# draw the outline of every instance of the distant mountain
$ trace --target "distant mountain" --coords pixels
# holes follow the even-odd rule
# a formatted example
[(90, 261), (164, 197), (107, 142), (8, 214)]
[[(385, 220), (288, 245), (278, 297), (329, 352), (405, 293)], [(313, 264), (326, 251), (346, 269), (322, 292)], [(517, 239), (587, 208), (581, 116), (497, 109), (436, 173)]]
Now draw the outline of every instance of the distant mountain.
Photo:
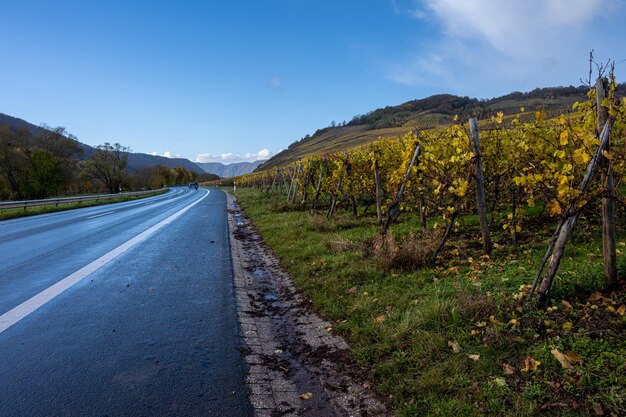
[[(150, 166), (163, 165), (170, 169), (177, 166), (181, 166), (188, 170), (197, 174), (201, 174), (205, 172), (204, 170), (194, 163), (187, 159), (181, 158), (168, 158), (161, 156), (142, 153), (134, 153), (130, 152), (128, 159), (128, 165), (129, 171), (134, 172), (141, 168)], [(0, 113), (0, 125), (4, 125), (8, 126), (12, 129), (17, 129), (26, 128), (34, 135), (41, 135), (44, 128), (32, 124), (24, 120)], [(95, 151), (95, 148), (78, 141), (79, 146), (83, 149), (83, 153), (77, 156), (82, 160), (89, 159)]]
[(227, 164), (219, 163), (194, 163), (198, 166), (202, 168), (205, 172), (218, 175), (222, 178), (229, 178), (234, 177), (252, 172), (260, 165), (267, 160), (260, 160), (253, 162), (243, 162)]

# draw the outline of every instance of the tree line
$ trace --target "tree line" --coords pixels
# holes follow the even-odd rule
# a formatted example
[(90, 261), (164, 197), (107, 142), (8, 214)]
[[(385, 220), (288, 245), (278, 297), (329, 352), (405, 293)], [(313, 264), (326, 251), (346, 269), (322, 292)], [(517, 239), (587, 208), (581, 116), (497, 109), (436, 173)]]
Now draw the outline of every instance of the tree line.
[(85, 151), (77, 139), (62, 127), (52, 128), (45, 126), (36, 133), (26, 128), (13, 129), (8, 126), (0, 126), (0, 200), (17, 200), (40, 199), (64, 195), (72, 195), (103, 192), (114, 193), (131, 190), (156, 189), (168, 185), (184, 185), (193, 181), (209, 181), (218, 177), (210, 174), (199, 175), (180, 166), (170, 169), (163, 165), (144, 167), (134, 170), (129, 168), (128, 163), (129, 147), (116, 143), (106, 143), (96, 147), (94, 152), (86, 159), (83, 158)]

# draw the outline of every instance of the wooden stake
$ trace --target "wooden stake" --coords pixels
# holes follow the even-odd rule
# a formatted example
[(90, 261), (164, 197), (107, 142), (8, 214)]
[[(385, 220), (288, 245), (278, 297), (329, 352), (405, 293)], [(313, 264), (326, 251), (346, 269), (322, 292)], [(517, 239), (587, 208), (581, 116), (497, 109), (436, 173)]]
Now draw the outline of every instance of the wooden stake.
[(480, 149), (480, 140), (478, 128), (478, 123), (476, 118), (470, 118), (469, 122), (473, 147), (473, 151), (475, 155), (475, 167), (476, 189), (476, 198), (481, 232), (483, 240), (483, 249), (485, 254), (490, 255), (493, 247), (490, 236), (489, 225), (487, 219), (487, 210), (485, 189), (482, 162), (482, 155)]
[[(576, 197), (569, 205), (566, 211), (565, 219), (560, 229), (543, 279), (537, 295), (537, 304), (542, 305), (546, 305), (549, 300), (551, 288), (562, 258), (568, 240), (576, 224), (578, 218), (580, 214), (580, 210), (576, 207), (578, 199)], [(600, 138), (601, 143), (588, 165), (583, 179), (579, 187), (580, 192), (579, 196), (584, 195), (588, 188), (592, 180), (595, 173), (603, 151), (606, 147), (609, 140), (612, 124), (612, 120), (610, 117), (605, 124)]]
[[(607, 289), (613, 289), (617, 287), (616, 244), (615, 215), (615, 203), (613, 198), (614, 190), (614, 182), (611, 162), (603, 154), (601, 157), (601, 166), (602, 172), (601, 179), (603, 187), (602, 208), (602, 224), (603, 246), (605, 285)], [(608, 79), (601, 77), (596, 81), (596, 99), (598, 131), (602, 128), (608, 117), (608, 109), (602, 105), (603, 100), (608, 96)], [(606, 146), (606, 151), (610, 151), (610, 137)]]

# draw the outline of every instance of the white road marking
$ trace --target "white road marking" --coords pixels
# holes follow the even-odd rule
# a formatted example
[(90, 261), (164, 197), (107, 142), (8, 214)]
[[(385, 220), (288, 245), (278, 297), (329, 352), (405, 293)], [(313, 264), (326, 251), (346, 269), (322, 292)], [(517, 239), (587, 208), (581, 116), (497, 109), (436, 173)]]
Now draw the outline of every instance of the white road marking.
[(151, 235), (158, 230), (174, 221), (183, 214), (206, 198), (211, 193), (207, 189), (207, 193), (201, 198), (192, 203), (155, 225), (119, 246), (87, 265), (53, 285), (24, 302), (11, 310), (0, 316), (0, 333), (1, 333), (53, 299), (92, 273), (105, 265)]
[(108, 212), (103, 213), (96, 215), (89, 216), (85, 219), (92, 219), (107, 215), (116, 212), (114, 211), (110, 211)]

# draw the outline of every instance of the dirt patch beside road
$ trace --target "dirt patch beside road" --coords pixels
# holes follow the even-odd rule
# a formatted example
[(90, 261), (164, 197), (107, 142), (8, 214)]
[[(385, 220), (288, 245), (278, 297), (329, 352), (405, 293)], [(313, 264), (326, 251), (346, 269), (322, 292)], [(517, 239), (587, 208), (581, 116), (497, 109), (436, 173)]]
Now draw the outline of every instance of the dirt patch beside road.
[(260, 417), (297, 416), (386, 416), (391, 414), (381, 402), (366, 388), (367, 384), (356, 382), (362, 379), (362, 371), (350, 357), (348, 345), (342, 338), (332, 333), (332, 325), (319, 317), (314, 311), (310, 303), (298, 292), (289, 276), (280, 265), (278, 260), (240, 209), (232, 195), (228, 195), (228, 214), (238, 313), (241, 328), (243, 352), (248, 365), (247, 381), (250, 389), (250, 399), (255, 409), (255, 415)]

